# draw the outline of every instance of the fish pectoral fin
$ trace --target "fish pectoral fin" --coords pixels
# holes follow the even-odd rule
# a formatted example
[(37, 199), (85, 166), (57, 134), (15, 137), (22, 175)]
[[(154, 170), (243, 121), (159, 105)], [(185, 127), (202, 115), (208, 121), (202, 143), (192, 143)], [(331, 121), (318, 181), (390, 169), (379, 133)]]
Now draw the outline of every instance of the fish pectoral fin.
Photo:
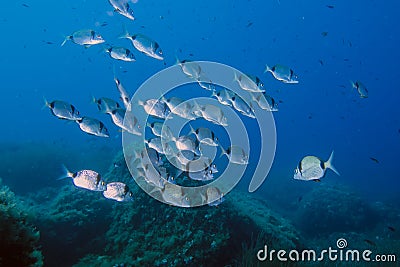
[(319, 179), (315, 179), (312, 181), (317, 182), (321, 182), (321, 180)]

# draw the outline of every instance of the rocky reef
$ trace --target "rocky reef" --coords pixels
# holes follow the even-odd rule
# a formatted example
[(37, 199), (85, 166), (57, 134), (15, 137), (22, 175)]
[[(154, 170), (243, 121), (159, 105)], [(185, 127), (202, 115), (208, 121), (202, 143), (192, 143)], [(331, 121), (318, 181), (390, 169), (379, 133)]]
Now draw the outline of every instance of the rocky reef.
[(377, 225), (379, 218), (377, 211), (368, 203), (354, 193), (345, 188), (324, 185), (317, 187), (303, 197), (296, 212), (294, 220), (296, 226), (308, 236), (312, 238), (325, 236), (333, 232), (364, 232), (369, 230)]
[[(195, 208), (179, 208), (161, 203), (149, 196), (135, 185), (124, 163), (123, 156), (119, 155), (115, 160), (120, 167), (111, 169), (105, 176), (106, 181), (121, 180), (129, 184), (135, 196), (135, 200), (130, 203), (115, 203), (111, 215), (113, 219), (104, 237), (106, 245), (102, 253), (88, 255), (79, 261), (75, 266), (218, 266), (233, 265), (242, 266), (243, 262), (257, 262), (255, 249), (260, 250), (265, 243), (272, 244), (282, 248), (296, 248), (300, 246), (298, 234), (290, 223), (271, 211), (263, 201), (252, 198), (250, 194), (245, 194), (233, 191), (226, 196), (226, 201), (217, 207), (206, 206)], [(254, 247), (254, 237), (258, 237), (261, 247)]]
[(7, 186), (3, 185), (0, 178), (0, 266), (13, 266), (17, 267), (36, 266), (43, 266), (43, 257), (39, 245), (40, 234), (38, 229), (29, 221), (29, 217), (26, 208), (23, 204)]

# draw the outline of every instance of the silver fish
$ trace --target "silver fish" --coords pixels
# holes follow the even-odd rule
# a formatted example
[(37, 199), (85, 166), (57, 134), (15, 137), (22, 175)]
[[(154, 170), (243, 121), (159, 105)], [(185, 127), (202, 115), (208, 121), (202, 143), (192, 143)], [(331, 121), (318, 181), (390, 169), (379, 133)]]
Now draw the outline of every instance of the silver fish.
[(236, 95), (231, 98), (232, 105), (234, 108), (242, 114), (246, 116), (251, 118), (255, 118), (255, 115), (252, 109), (242, 98), (235, 94)]
[(190, 136), (181, 136), (177, 138), (174, 138), (175, 145), (178, 150), (181, 151), (190, 151), (196, 154), (196, 155), (200, 155), (201, 154), (195, 140)]
[(129, 133), (139, 136), (143, 135), (141, 130), (142, 128), (140, 124), (139, 125), (139, 120), (131, 113), (125, 113), (125, 117), (123, 119), (123, 125), (122, 129), (128, 132)]
[(278, 64), (274, 65), (276, 66), (270, 67), (267, 64), (264, 72), (270, 72), (274, 77), (276, 79), (285, 83), (297, 84), (299, 81), (298, 82), (298, 77), (294, 72), (293, 70), (286, 66)]
[(170, 112), (170, 110), (164, 101), (156, 99), (149, 99), (145, 101), (139, 101), (138, 104), (144, 108), (145, 112), (149, 115), (162, 119), (166, 119), (168, 116)]
[[(141, 152), (136, 154), (136, 158), (140, 159), (140, 165), (143, 167), (148, 164), (150, 164), (157, 168), (163, 165), (163, 161), (160, 153), (158, 153), (155, 149), (151, 148), (146, 148), (145, 147), (146, 151), (142, 150)], [(147, 152), (147, 157), (145, 156), (145, 152)]]
[(196, 80), (196, 81), (200, 79), (201, 73), (201, 69), (200, 65), (195, 62), (189, 60), (185, 60), (179, 61), (179, 59), (177, 59), (177, 63), (181, 68), (184, 74), (190, 78)]
[(218, 139), (215, 135), (210, 129), (202, 127), (198, 128), (195, 130), (193, 129), (191, 125), (188, 126), (190, 126), (190, 130), (189, 134), (194, 134), (199, 142), (210, 146), (218, 146)]
[(47, 106), (50, 110), (52, 114), (60, 119), (70, 120), (75, 121), (81, 119), (82, 119), (78, 110), (72, 105), (66, 102), (57, 100), (50, 102), (48, 102), (45, 98), (45, 106)]
[(109, 134), (107, 129), (104, 124), (100, 121), (96, 119), (88, 117), (84, 117), (81, 119), (75, 121), (78, 123), (81, 130), (89, 134), (101, 137), (109, 137)]
[(185, 101), (181, 99), (176, 97), (172, 97), (167, 99), (164, 97), (162, 97), (162, 101), (168, 106), (172, 113), (182, 118), (184, 118), (190, 120), (197, 118), (191, 113), (192, 107), (192, 106), (189, 102), (185, 102)]
[(116, 46), (108, 48), (105, 50), (108, 54), (109, 52), (110, 57), (114, 59), (128, 62), (132, 62), (136, 61), (136, 59), (134, 55), (130, 50), (123, 47), (114, 47)]
[(155, 41), (144, 35), (140, 34), (138, 34), (130, 35), (128, 31), (124, 31), (126, 32), (119, 38), (125, 38), (131, 40), (132, 43), (135, 48), (139, 51), (150, 57), (154, 58), (158, 60), (163, 60), (163, 52), (158, 43)]
[(133, 193), (132, 193), (127, 185), (121, 182), (112, 182), (107, 184), (106, 189), (107, 190), (103, 191), (103, 196), (108, 199), (114, 200), (120, 202), (126, 202), (133, 201)]
[(69, 178), (68, 177), (72, 178), (74, 185), (78, 187), (93, 191), (102, 191), (106, 190), (106, 183), (102, 180), (101, 175), (96, 172), (92, 170), (82, 170), (74, 173), (69, 171), (65, 166), (63, 166), (65, 174), (59, 179)]
[(175, 206), (184, 207), (190, 207), (190, 200), (188, 196), (184, 195), (182, 188), (182, 187), (170, 183), (166, 183), (164, 188), (165, 189), (161, 190), (161, 194), (164, 200), (165, 201), (170, 204)]
[(151, 168), (149, 164), (143, 166), (145, 176), (144, 177), (147, 183), (151, 184), (157, 187), (158, 188), (163, 189), (165, 185), (167, 182), (167, 180), (163, 178), (160, 174), (155, 168)]
[(114, 110), (121, 107), (120, 106), (119, 103), (112, 99), (104, 97), (101, 97), (97, 99), (93, 96), (92, 99), (93, 102), (97, 104), (99, 111), (105, 113), (109, 113), (109, 114)]
[(114, 77), (114, 80), (116, 84), (118, 90), (120, 94), (120, 98), (122, 101), (126, 109), (128, 109), (130, 105), (130, 98), (129, 94), (128, 94), (118, 78)]
[(243, 148), (242, 148), (238, 146), (234, 145), (225, 150), (222, 146), (220, 146), (222, 153), (221, 151), (221, 156), (225, 154), (228, 158), (230, 162), (237, 164), (245, 165), (248, 164), (249, 157)]
[(263, 92), (265, 91), (263, 88), (263, 84), (259, 78), (254, 76), (249, 75), (245, 75), (239, 74), (239, 76), (237, 72), (234, 72), (234, 79), (239, 85), (243, 90), (251, 92)]
[(131, 20), (135, 20), (134, 13), (128, 2), (128, 0), (109, 0), (109, 2), (113, 7), (115, 12), (116, 12), (122, 15)]
[(66, 37), (65, 38), (61, 45), (62, 46), (69, 40), (76, 44), (85, 46), (87, 48), (91, 46), (92, 45), (100, 44), (105, 42), (101, 35), (97, 34), (94, 30), (88, 29), (82, 29), (84, 30), (79, 30)]
[(217, 206), (223, 202), (224, 200), (224, 194), (216, 187), (208, 187), (206, 191), (205, 195), (201, 195), (203, 203), (207, 203), (210, 206)]
[(230, 90), (226, 89), (223, 89), (217, 92), (215, 90), (212, 92), (212, 96), (216, 97), (219, 102), (224, 105), (228, 106), (232, 106), (231, 98), (236, 95), (235, 93)]
[(253, 102), (257, 103), (257, 104), (261, 109), (265, 110), (274, 111), (278, 111), (278, 105), (274, 98), (265, 93), (250, 93), (251, 97)]
[(171, 151), (170, 145), (167, 143), (163, 143), (161, 137), (157, 137), (146, 140), (145, 138), (144, 142), (149, 146), (147, 147), (155, 149), (158, 153), (165, 155), (170, 155)]
[(353, 88), (355, 88), (358, 92), (360, 96), (360, 98), (368, 98), (368, 91), (364, 84), (363, 84), (359, 81), (355, 81), (357, 82), (351, 82)]
[(194, 106), (192, 113), (197, 116), (204, 118), (206, 120), (218, 125), (224, 126), (228, 126), (227, 119), (224, 114), (222, 110), (218, 107), (214, 105), (208, 104), (204, 105), (202, 105)]
[(335, 172), (336, 174), (340, 176), (339, 172), (336, 169), (332, 164), (334, 154), (333, 150), (328, 160), (329, 161), (324, 162), (317, 157), (313, 156), (307, 156), (302, 159), (299, 163), (297, 167), (294, 172), (294, 179), (301, 180), (309, 181), (311, 180), (320, 181), (321, 178), (325, 176), (326, 171), (328, 168)]
[(194, 172), (190, 172), (188, 173), (188, 177), (193, 180), (202, 181), (209, 181), (214, 179), (213, 173), (212, 170), (208, 169), (202, 170), (204, 171)]
[(151, 123), (147, 123), (147, 125), (151, 130), (154, 135), (158, 137), (162, 137), (169, 141), (173, 140), (173, 134), (169, 126), (165, 125), (163, 124), (165, 123), (157, 122), (153, 122)]

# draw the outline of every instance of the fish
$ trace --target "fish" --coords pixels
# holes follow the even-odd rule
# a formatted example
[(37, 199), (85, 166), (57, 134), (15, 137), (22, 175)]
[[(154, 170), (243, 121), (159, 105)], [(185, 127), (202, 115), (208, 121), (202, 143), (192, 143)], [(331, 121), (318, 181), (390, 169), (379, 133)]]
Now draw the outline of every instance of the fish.
[(128, 0), (109, 0), (109, 2), (113, 7), (115, 12), (116, 12), (122, 15), (131, 20), (135, 20), (133, 9), (130, 6), (128, 2)]
[(103, 196), (108, 199), (114, 200), (120, 202), (128, 202), (133, 201), (133, 193), (132, 193), (127, 185), (121, 182), (111, 182), (106, 185), (106, 189), (107, 190), (103, 191)]
[(188, 77), (197, 81), (200, 79), (202, 70), (201, 69), (200, 65), (197, 63), (189, 60), (185, 60), (179, 61), (181, 60), (177, 59), (177, 63), (181, 68), (183, 73)]
[(104, 124), (100, 121), (96, 119), (88, 117), (84, 117), (75, 121), (78, 123), (81, 130), (91, 135), (93, 135), (101, 137), (109, 137), (109, 133), (107, 129)]
[(355, 88), (358, 92), (360, 96), (360, 98), (368, 98), (368, 91), (364, 84), (363, 84), (359, 81), (355, 81), (357, 82), (351, 82), (352, 88)]
[(392, 232), (396, 232), (396, 229), (395, 228), (391, 226), (387, 226), (388, 229)]
[(179, 169), (183, 169), (187, 168), (188, 165), (196, 159), (196, 153), (193, 152), (189, 150), (184, 150), (176, 152), (174, 156), (178, 161), (179, 162), (177, 167), (181, 168)]
[(125, 117), (123, 119), (123, 127), (121, 127), (123, 130), (129, 133), (134, 135), (141, 136), (142, 134), (142, 128), (140, 124), (139, 125), (139, 121), (131, 112), (129, 113), (125, 113)]
[(138, 104), (143, 107), (146, 113), (154, 117), (162, 119), (166, 119), (170, 113), (171, 112), (169, 108), (164, 101), (156, 99), (147, 99), (149, 100), (143, 101), (139, 100)]
[(236, 95), (231, 98), (232, 105), (236, 111), (237, 110), (240, 113), (246, 116), (251, 118), (255, 118), (255, 115), (252, 109), (252, 107), (247, 104), (242, 98), (237, 95)]
[(376, 163), (380, 163), (379, 162), (376, 158), (370, 157), (370, 159)]
[(56, 100), (49, 102), (45, 99), (44, 98), (45, 103), (45, 106), (48, 107), (53, 115), (60, 119), (75, 121), (81, 119), (80, 113), (73, 105), (63, 101), (57, 100)]
[(75, 32), (68, 36), (67, 35), (61, 45), (62, 47), (67, 41), (71, 41), (76, 44), (84, 46), (87, 48), (93, 45), (104, 43), (105, 41), (102, 36), (97, 33), (93, 30), (89, 29), (84, 29), (76, 31)]
[(221, 204), (225, 199), (224, 198), (224, 194), (216, 187), (215, 187), (212, 186), (207, 188), (205, 195), (201, 194), (202, 201), (203, 203), (207, 203), (210, 206), (217, 206)]
[(112, 99), (104, 97), (101, 97), (97, 99), (93, 96), (92, 98), (92, 102), (97, 104), (98, 110), (101, 112), (110, 114), (112, 111), (121, 107), (119, 103), (116, 101)]
[(155, 149), (158, 153), (165, 155), (170, 155), (170, 150), (168, 142), (163, 143), (161, 137), (156, 137), (154, 138), (148, 139), (143, 141), (149, 146), (147, 147)]
[(239, 84), (240, 88), (246, 91), (253, 92), (264, 92), (263, 86), (264, 86), (260, 79), (258, 77), (250, 75), (239, 74), (236, 72), (234, 72), (234, 81), (235, 81)]
[(177, 138), (172, 139), (175, 143), (176, 148), (180, 151), (190, 151), (194, 153), (195, 155), (199, 155), (201, 154), (199, 150), (198, 144), (196, 144), (196, 141), (198, 140), (192, 140), (194, 139), (190, 136), (181, 136)]
[(124, 119), (124, 118), (126, 111), (124, 108), (117, 108), (108, 113), (112, 116), (111, 117), (114, 124), (122, 129), (124, 129), (125, 128), (123, 123)]
[(202, 170), (204, 171), (194, 172), (190, 172), (188, 173), (188, 177), (193, 180), (200, 181), (209, 181), (214, 179), (214, 178), (213, 174), (211, 170)]
[(192, 110), (192, 106), (189, 101), (185, 101), (177, 97), (171, 97), (167, 99), (163, 96), (161, 99), (168, 107), (170, 109), (171, 113), (183, 118), (190, 120), (197, 118), (190, 112)]
[(278, 111), (278, 104), (273, 97), (272, 97), (264, 92), (265, 93), (253, 93), (255, 92), (251, 93), (250, 94), (252, 101), (256, 103), (261, 109), (276, 112), (274, 111)]
[(326, 32), (322, 32), (321, 34), (324, 38), (325, 37), (328, 35), (328, 32), (324, 31)]
[(123, 61), (128, 62), (132, 62), (136, 61), (136, 59), (134, 55), (129, 49), (123, 47), (119, 47), (113, 46), (115, 47), (110, 47), (104, 50), (108, 53), (109, 53), (110, 57), (114, 59)]
[(232, 104), (231, 100), (236, 94), (230, 90), (226, 89), (223, 89), (217, 92), (214, 90), (212, 91), (212, 95), (214, 98), (215, 96), (219, 103), (220, 103), (226, 106), (232, 106)]
[[(148, 164), (150, 164), (157, 168), (163, 165), (163, 161), (160, 153), (158, 153), (155, 149), (147, 147), (148, 148), (144, 148), (140, 153), (136, 151), (136, 155), (135, 155), (137, 159), (140, 159), (140, 163), (139, 165), (143, 167), (144, 166)], [(145, 153), (147, 153), (147, 158), (145, 154)]]
[(163, 178), (160, 174), (155, 168), (151, 168), (149, 164), (147, 164), (143, 166), (144, 174), (145, 181), (150, 184), (151, 184), (160, 189), (163, 189), (165, 185), (167, 182), (167, 180)]
[(247, 165), (249, 161), (249, 157), (247, 153), (244, 150), (244, 149), (239, 146), (235, 145), (233, 145), (227, 148), (226, 151), (220, 144), (221, 152), (220, 158), (221, 157), (224, 155), (226, 155), (231, 163), (243, 165)]
[(298, 77), (294, 72), (293, 70), (286, 66), (278, 64), (274, 65), (276, 66), (270, 67), (267, 65), (266, 65), (264, 73), (266, 72), (270, 72), (273, 76), (276, 79), (285, 83), (293, 84), (297, 84), (299, 81), (298, 82)]
[(126, 109), (128, 109), (130, 106), (130, 97), (128, 93), (127, 93), (120, 80), (114, 76), (114, 80), (116, 84), (116, 86), (120, 94), (120, 98), (122, 101), (122, 102)]
[(227, 119), (222, 110), (218, 107), (214, 105), (208, 104), (204, 105), (200, 105), (196, 104), (193, 108), (192, 113), (197, 116), (202, 118), (215, 124), (223, 126), (228, 126), (228, 124)]
[(140, 34), (138, 34), (130, 35), (128, 31), (126, 29), (125, 32), (120, 38), (125, 38), (131, 40), (132, 43), (135, 48), (139, 51), (143, 53), (148, 56), (158, 60), (164, 60), (163, 53), (162, 49), (161, 49), (159, 44), (155, 41), (144, 35)]
[(212, 159), (206, 156), (203, 156), (195, 158), (194, 152), (192, 157), (191, 159), (189, 154), (188, 158), (190, 159), (186, 164), (184, 170), (185, 172), (189, 173), (194, 172), (198, 172), (203, 171), (207, 169), (212, 171), (212, 173), (217, 173), (218, 171), (215, 164), (212, 163)]
[[(208, 166), (203, 170), (198, 171), (194, 172), (188, 172), (188, 177), (193, 180), (204, 181), (214, 180), (214, 173), (218, 173), (218, 170), (215, 164), (212, 164)], [(189, 168), (190, 170), (190, 167)]]
[(59, 179), (59, 180), (67, 178), (72, 178), (74, 185), (80, 188), (86, 189), (92, 191), (102, 191), (106, 190), (106, 184), (102, 179), (100, 174), (92, 170), (82, 170), (77, 172), (73, 172), (69, 171), (63, 164), (64, 173)]
[(327, 169), (331, 169), (333, 171), (339, 176), (340, 176), (339, 172), (335, 168), (332, 163), (334, 154), (333, 150), (329, 158), (326, 162), (323, 161), (317, 157), (313, 156), (307, 156), (302, 159), (299, 163), (297, 168), (295, 169), (293, 178), (299, 180), (309, 181), (311, 180), (320, 181), (320, 179), (324, 177)]
[(164, 125), (164, 123), (159, 122), (155, 122), (149, 123), (149, 121), (146, 125), (150, 128), (153, 134), (158, 137), (162, 137), (166, 139), (168, 141), (173, 140), (174, 137), (172, 132), (169, 126), (168, 125)]
[(190, 207), (190, 198), (186, 195), (184, 193), (182, 189), (183, 188), (174, 184), (168, 183), (167, 183), (163, 189), (161, 190), (161, 194), (164, 201), (172, 205), (182, 207)]
[(218, 146), (218, 139), (212, 131), (208, 128), (201, 127), (196, 129), (196, 131), (190, 124), (190, 130), (189, 135), (192, 134), (194, 134), (199, 142), (210, 146)]
[(326, 5), (327, 8), (333, 9), (335, 7), (332, 5)]

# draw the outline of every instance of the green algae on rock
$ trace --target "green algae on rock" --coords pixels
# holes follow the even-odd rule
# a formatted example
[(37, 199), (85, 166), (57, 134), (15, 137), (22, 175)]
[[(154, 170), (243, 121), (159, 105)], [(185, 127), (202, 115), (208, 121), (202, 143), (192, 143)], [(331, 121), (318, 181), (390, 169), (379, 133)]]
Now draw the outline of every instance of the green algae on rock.
[(15, 195), (8, 187), (1, 184), (1, 178), (0, 181), (0, 259), (0, 266), (43, 266), (43, 257), (38, 245), (40, 236), (39, 230), (28, 221), (28, 217), (25, 209), (22, 203), (17, 199)]

